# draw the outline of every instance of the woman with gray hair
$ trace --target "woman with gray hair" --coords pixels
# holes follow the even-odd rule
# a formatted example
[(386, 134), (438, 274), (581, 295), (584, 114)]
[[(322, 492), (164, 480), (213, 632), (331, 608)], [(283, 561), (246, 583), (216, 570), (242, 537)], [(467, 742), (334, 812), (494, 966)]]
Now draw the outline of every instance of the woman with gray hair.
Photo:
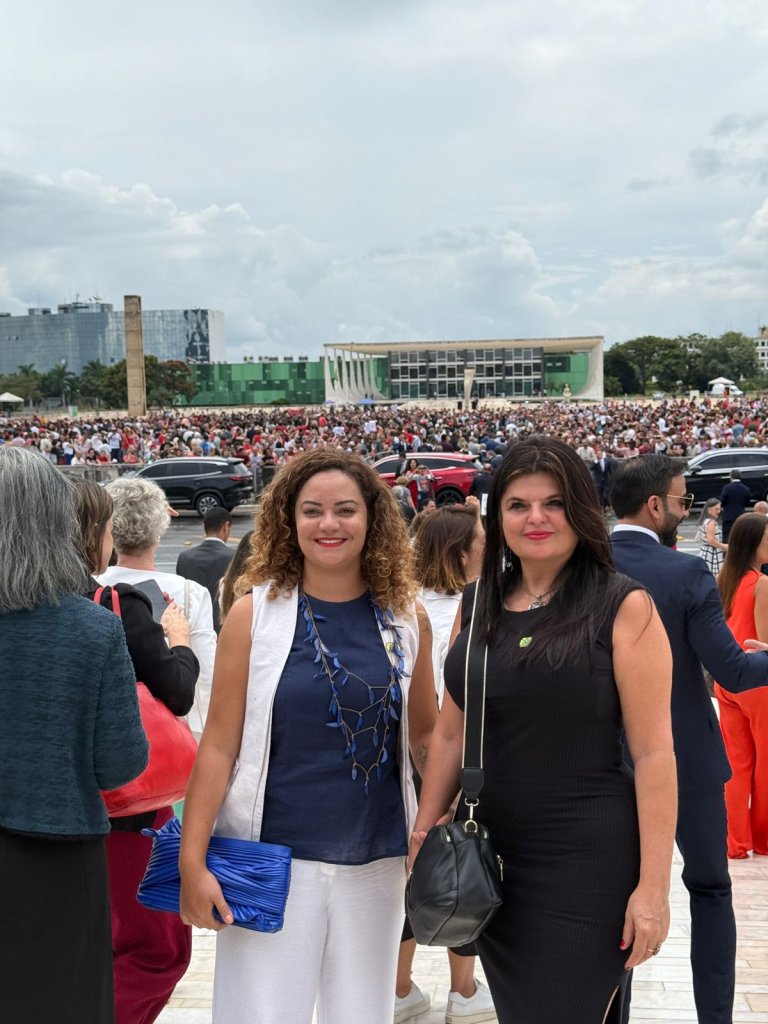
[(135, 585), (149, 579), (155, 580), (162, 591), (175, 601), (189, 621), (189, 645), (199, 661), (199, 672), (194, 705), (188, 716), (189, 725), (199, 738), (207, 717), (216, 647), (216, 634), (214, 630), (211, 597), (206, 588), (177, 574), (158, 570), (155, 558), (160, 541), (169, 524), (169, 510), (165, 494), (156, 483), (138, 478), (121, 478), (106, 485), (113, 502), (113, 541), (118, 563), (97, 577), (99, 584), (106, 586), (122, 582)]
[(396, 483), (392, 488), (392, 492), (398, 503), (402, 514), (408, 526), (412, 522), (416, 515), (416, 509), (408, 487), (402, 484)]
[(110, 827), (100, 790), (117, 788), (139, 775), (147, 763), (148, 747), (139, 715), (135, 676), (121, 625), (116, 616), (85, 598), (90, 576), (80, 555), (79, 528), (71, 487), (61, 473), (39, 452), (8, 445), (0, 448), (0, 728), (0, 861), (4, 871), (0, 894), (0, 988), (3, 994), (3, 1019), (9, 1022), (71, 1020), (92, 1024), (111, 1024), (114, 1018), (110, 916), (104, 839)]

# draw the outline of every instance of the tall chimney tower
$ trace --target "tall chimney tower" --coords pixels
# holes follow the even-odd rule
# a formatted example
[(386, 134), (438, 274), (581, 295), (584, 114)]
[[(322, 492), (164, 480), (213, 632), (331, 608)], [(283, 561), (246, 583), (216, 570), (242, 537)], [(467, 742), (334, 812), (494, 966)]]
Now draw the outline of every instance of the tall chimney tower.
[(146, 388), (142, 325), (141, 298), (137, 296), (125, 295), (124, 300), (124, 312), (126, 351), (128, 411), (129, 416), (144, 416), (146, 412)]

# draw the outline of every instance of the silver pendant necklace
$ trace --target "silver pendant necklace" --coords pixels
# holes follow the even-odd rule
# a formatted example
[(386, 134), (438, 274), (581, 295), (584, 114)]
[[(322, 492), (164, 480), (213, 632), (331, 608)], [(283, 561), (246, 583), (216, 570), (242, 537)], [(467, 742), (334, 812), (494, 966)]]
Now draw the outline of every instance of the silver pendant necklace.
[(522, 588), (526, 596), (533, 598), (532, 602), (528, 605), (528, 610), (535, 610), (544, 607), (548, 604), (549, 597), (555, 592), (556, 588), (553, 587), (539, 595), (535, 595)]

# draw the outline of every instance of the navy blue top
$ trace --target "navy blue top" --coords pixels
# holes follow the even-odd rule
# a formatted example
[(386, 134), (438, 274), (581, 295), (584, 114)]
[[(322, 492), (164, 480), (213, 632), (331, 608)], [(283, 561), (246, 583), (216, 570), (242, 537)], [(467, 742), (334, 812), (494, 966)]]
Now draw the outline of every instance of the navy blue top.
[[(352, 760), (346, 755), (344, 733), (340, 728), (327, 726), (337, 719), (329, 710), (332, 694), (327, 674), (315, 678), (323, 666), (314, 663), (315, 648), (307, 639), (307, 627), (300, 604), (292, 647), (275, 695), (261, 840), (290, 846), (294, 858), (346, 865), (362, 864), (383, 858), (407, 854), (405, 814), (400, 786), (397, 752), (399, 721), (391, 719), (386, 741), (387, 758), (380, 767), (380, 779), (374, 769), (365, 795), (363, 771), (358, 771), (356, 781), (351, 778)], [(364, 710), (370, 705), (369, 684), (378, 700), (390, 680), (390, 662), (367, 594), (351, 601), (327, 602), (308, 596), (322, 642), (335, 653), (351, 675), (345, 686), (339, 685), (345, 720), (357, 731), (357, 761), (367, 769), (376, 761), (382, 738), (381, 726), (375, 743), (372, 728), (377, 712)], [(358, 714), (363, 713), (362, 732), (358, 727)], [(394, 706), (399, 717), (402, 705), (398, 701)]]

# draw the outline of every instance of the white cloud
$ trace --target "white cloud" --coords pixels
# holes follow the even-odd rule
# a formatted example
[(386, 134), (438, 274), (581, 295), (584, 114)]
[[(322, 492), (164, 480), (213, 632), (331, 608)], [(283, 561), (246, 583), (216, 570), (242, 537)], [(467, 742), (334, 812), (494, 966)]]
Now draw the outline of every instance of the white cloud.
[(323, 342), (335, 340), (605, 333), (612, 342), (636, 334), (753, 329), (764, 305), (768, 134), (764, 0), (651, 1), (489, 0), (357, 0), (223, 0), (214, 8), (137, 0), (117, 30), (93, 0), (8, 2), (4, 9), (0, 90), (15, 100), (0, 111), (0, 308), (16, 311), (95, 291), (119, 305), (123, 293), (141, 292), (146, 307), (204, 305), (224, 309), (231, 355), (271, 349), (318, 354)]

